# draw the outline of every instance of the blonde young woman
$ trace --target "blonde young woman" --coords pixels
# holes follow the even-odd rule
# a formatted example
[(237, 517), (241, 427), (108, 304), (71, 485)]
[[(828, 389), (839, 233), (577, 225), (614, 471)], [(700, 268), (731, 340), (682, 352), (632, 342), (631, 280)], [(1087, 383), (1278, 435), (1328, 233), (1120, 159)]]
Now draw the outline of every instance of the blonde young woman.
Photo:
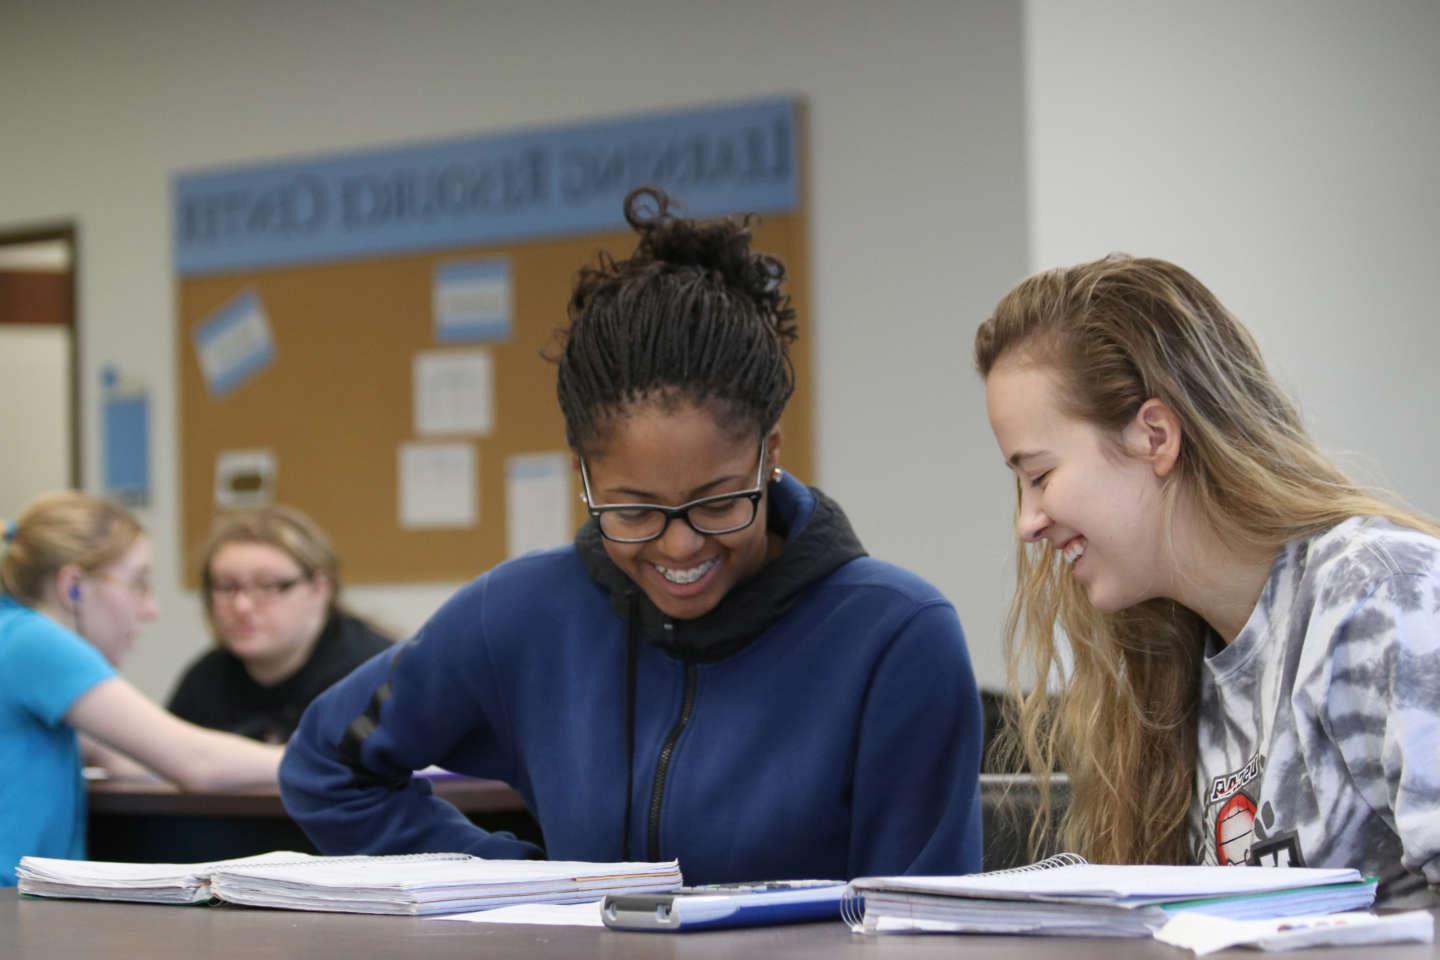
[[(1251, 336), (1195, 277), (1166, 261), (1114, 256), (1029, 277), (1005, 296), (976, 334), (975, 354), (1001, 455), (1017, 478), (1018, 586), (1007, 631), (1011, 684), (1019, 704), (1014, 747), (1034, 770), (1068, 772), (1073, 796), (1060, 824), (1064, 843), (1099, 861), (1350, 866), (1381, 877), (1381, 900), (1434, 903), (1440, 865), (1440, 532), (1436, 523), (1358, 486), (1318, 452), (1292, 404), (1270, 376)], [(1060, 692), (1047, 696), (1042, 683), (1022, 694), (1021, 680), (1059, 676)]]
[(282, 750), (187, 724), (156, 705), (116, 674), (115, 667), (132, 645), (139, 627), (157, 615), (151, 591), (151, 546), (137, 521), (120, 507), (84, 493), (64, 492), (42, 496), (28, 505), (15, 522), (4, 527), (0, 555), (0, 802), (0, 885), (15, 884), (14, 867), (24, 854), (77, 858), (85, 856), (85, 801), (79, 733), (88, 736), (98, 757), (128, 759), (191, 791), (211, 791), (274, 784)]

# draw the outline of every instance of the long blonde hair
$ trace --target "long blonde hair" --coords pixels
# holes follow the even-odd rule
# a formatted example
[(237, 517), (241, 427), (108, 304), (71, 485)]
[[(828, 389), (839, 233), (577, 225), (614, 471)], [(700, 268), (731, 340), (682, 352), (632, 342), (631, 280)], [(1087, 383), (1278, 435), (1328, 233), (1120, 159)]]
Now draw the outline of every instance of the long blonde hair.
[(74, 565), (87, 573), (98, 572), (121, 558), (144, 533), (143, 528), (127, 510), (111, 501), (80, 491), (60, 491), (39, 496), (24, 506), (12, 526), (6, 527), (0, 558), (0, 591), (31, 607), (42, 601), (47, 583), (65, 566)]
[[(1054, 370), (1065, 410), (1115, 438), (1150, 397), (1162, 400), (1180, 420), (1182, 443), (1178, 464), (1164, 492), (1170, 511), (1182, 494), (1227, 546), (1248, 556), (1272, 553), (1288, 540), (1311, 535), (1355, 515), (1375, 515), (1440, 536), (1440, 525), (1358, 485), (1321, 454), (1301, 423), (1297, 409), (1269, 373), (1252, 336), (1197, 279), (1168, 261), (1112, 255), (1097, 261), (1035, 274), (1011, 290), (976, 332), (974, 361), (983, 378), (1006, 355)], [(1034, 847), (1052, 826), (1050, 771), (1069, 773), (1071, 797), (1058, 829), (1063, 844), (1098, 862), (1184, 863), (1191, 859), (1185, 828), (1195, 782), (1198, 675), (1209, 628), (1193, 611), (1159, 598), (1108, 615), (1095, 609), (1062, 568), (1054, 547), (1044, 541), (1017, 546), (1017, 587), (1004, 632), (1012, 706), (1002, 751), (1012, 763), (1026, 762), (1040, 777), (1041, 808), (1030, 835)], [(1073, 662), (1063, 665), (1060, 633), (1068, 640)]]

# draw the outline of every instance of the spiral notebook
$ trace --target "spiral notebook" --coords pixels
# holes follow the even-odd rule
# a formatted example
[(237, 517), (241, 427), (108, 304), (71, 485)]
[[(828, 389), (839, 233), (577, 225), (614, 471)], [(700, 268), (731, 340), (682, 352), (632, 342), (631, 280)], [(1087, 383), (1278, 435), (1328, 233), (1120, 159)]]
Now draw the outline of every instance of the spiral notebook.
[(477, 910), (520, 903), (570, 903), (600, 899), (608, 893), (666, 891), (681, 885), (681, 876), (677, 861), (650, 863), (600, 863), (555, 861), (489, 860), (458, 853), (328, 857), (281, 851), (238, 859), (188, 864), (144, 864), (23, 857), (16, 870), (20, 895), (171, 904), (193, 904), (217, 901), (251, 906), (332, 912), (425, 915)]
[(853, 930), (864, 933), (907, 932), (959, 932), (1115, 937), (1149, 937), (1177, 912), (1193, 912), (1234, 919), (1262, 919), (1363, 909), (1373, 904), (1376, 882), (1351, 869), (1088, 864), (1075, 854), (1063, 854), (1023, 868), (967, 876), (897, 877), (860, 878), (849, 884), (843, 914)]

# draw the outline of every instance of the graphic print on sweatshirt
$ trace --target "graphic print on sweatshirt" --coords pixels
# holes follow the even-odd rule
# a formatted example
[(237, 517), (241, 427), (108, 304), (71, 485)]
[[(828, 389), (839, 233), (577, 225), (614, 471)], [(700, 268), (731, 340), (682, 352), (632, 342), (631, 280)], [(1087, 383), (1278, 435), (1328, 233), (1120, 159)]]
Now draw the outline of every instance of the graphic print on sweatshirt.
[(1204, 819), (1209, 828), (1207, 849), (1197, 851), (1197, 860), (1221, 865), (1278, 866), (1304, 866), (1305, 862), (1298, 835), (1294, 830), (1271, 835), (1276, 819), (1272, 804), (1268, 801), (1261, 802), (1257, 810), (1257, 797), (1245, 787), (1256, 784), (1265, 767), (1265, 756), (1257, 751), (1241, 768), (1212, 778), (1204, 803)]

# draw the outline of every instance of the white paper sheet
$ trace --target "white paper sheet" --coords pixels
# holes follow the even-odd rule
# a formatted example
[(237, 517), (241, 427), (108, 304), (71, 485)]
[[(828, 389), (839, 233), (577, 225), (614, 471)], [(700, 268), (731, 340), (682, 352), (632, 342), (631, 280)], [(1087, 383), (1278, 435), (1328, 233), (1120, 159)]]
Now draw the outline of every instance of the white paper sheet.
[(489, 910), (437, 916), (430, 919), (459, 921), (479, 923), (554, 925), (603, 927), (600, 900), (575, 904), (523, 904)]
[(478, 522), (478, 455), (473, 443), (401, 443), (398, 452), (398, 509), (400, 526), (405, 529), (474, 527)]
[(217, 506), (228, 509), (252, 509), (266, 506), (272, 502), (275, 483), (276, 461), (273, 451), (259, 449), (223, 451), (216, 455), (214, 501)]
[(486, 350), (475, 349), (459, 351), (438, 351), (418, 352), (413, 359), (414, 433), (423, 436), (467, 434), (485, 436), (493, 430), (493, 369), (491, 355)]
[(273, 362), (275, 350), (264, 306), (255, 291), (247, 291), (233, 299), (198, 325), (191, 334), (200, 366), (210, 393), (216, 396), (225, 395)]
[(435, 268), (433, 286), (433, 303), (435, 335), (438, 342), (447, 343), (509, 339), (511, 332), (512, 295), (509, 262), (504, 256), (490, 259), (460, 261), (441, 264)]
[(1266, 951), (1281, 951), (1313, 946), (1369, 944), (1403, 942), (1433, 942), (1434, 920), (1429, 911), (1419, 910), (1383, 915), (1361, 911), (1257, 921), (1237, 921), (1191, 913), (1179, 913), (1156, 933), (1156, 939), (1202, 956), (1232, 946), (1253, 946)]
[(531, 551), (566, 545), (573, 537), (570, 456), (562, 452), (547, 453), (511, 456), (506, 462), (507, 556), (515, 557)]

